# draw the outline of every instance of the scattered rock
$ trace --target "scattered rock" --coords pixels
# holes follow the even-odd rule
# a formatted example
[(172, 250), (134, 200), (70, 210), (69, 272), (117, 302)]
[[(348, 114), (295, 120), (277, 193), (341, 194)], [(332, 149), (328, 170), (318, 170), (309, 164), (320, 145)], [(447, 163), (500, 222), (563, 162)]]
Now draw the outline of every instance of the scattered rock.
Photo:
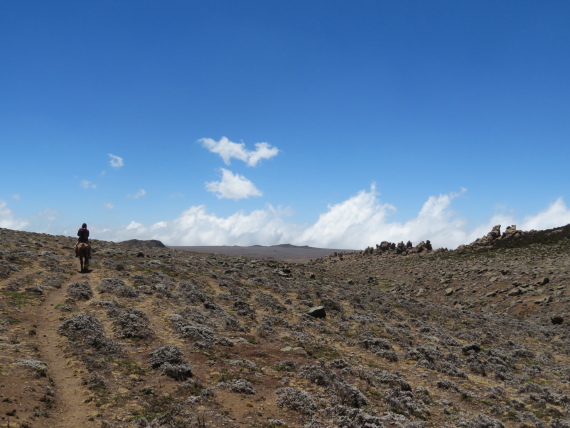
[(521, 288), (517, 287), (507, 293), (507, 295), (512, 297), (514, 296), (518, 296), (522, 294), (523, 294), (523, 290)]
[(315, 318), (325, 318), (326, 316), (326, 311), (324, 306), (316, 306), (318, 307), (314, 307), (308, 310), (307, 314)]

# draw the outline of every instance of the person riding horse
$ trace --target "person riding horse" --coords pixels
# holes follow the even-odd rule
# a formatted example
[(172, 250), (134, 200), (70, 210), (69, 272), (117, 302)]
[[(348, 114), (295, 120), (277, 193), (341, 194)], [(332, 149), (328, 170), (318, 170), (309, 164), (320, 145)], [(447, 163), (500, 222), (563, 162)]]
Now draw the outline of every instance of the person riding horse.
[(79, 257), (79, 248), (82, 243), (84, 243), (88, 245), (88, 257), (90, 260), (91, 256), (91, 250), (89, 242), (89, 231), (87, 227), (86, 223), (83, 223), (81, 228), (77, 231), (78, 241), (75, 248), (76, 252), (76, 256)]

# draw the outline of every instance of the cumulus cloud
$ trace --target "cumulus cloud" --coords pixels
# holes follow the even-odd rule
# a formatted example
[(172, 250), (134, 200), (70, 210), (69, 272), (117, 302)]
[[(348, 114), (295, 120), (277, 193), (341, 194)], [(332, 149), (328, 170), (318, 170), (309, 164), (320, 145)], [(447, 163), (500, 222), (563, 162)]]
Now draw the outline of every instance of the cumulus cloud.
[(97, 187), (97, 185), (87, 180), (82, 180), (80, 184), (81, 184), (81, 188), (82, 187), (85, 189), (96, 189)]
[(21, 219), (16, 218), (14, 214), (11, 210), (7, 205), (6, 202), (0, 200), (0, 227), (10, 229), (17, 230), (21, 230), (25, 228), (29, 223), (27, 220)]
[(110, 158), (109, 162), (110, 166), (116, 169), (120, 168), (120, 167), (124, 166), (124, 162), (123, 158), (120, 157), (112, 154), (108, 154), (109, 158)]
[(109, 210), (113, 210), (115, 207), (116, 206), (112, 203), (110, 202), (106, 202), (102, 204)]
[(570, 223), (570, 210), (560, 198), (535, 215), (525, 217), (522, 221), (511, 214), (497, 214), (484, 223), (469, 227), (469, 222), (452, 209), (453, 201), (463, 196), (467, 189), (428, 197), (418, 214), (406, 221), (400, 222), (390, 219), (397, 209), (390, 204), (381, 202), (374, 185), (368, 190), (362, 190), (344, 201), (328, 206), (313, 224), (296, 224), (286, 220), (291, 210), (270, 206), (247, 213), (241, 211), (226, 217), (221, 217), (207, 211), (204, 205), (190, 207), (173, 220), (163, 221), (147, 226), (133, 221), (108, 239), (124, 240), (136, 237), (142, 239), (158, 239), (168, 245), (271, 245), (287, 243), (327, 248), (362, 249), (385, 241), (396, 242), (411, 240), (414, 245), (429, 238), (435, 248), (445, 247), (453, 249), (460, 245), (469, 243), (489, 232), (494, 225), (501, 224), (503, 229), (514, 224), (524, 230), (558, 227)]
[(265, 159), (269, 159), (275, 156), (279, 153), (278, 149), (265, 142), (257, 143), (255, 145), (256, 149), (252, 151), (247, 150), (244, 143), (235, 143), (231, 141), (226, 137), (222, 137), (219, 141), (209, 138), (204, 138), (199, 140), (209, 151), (220, 155), (226, 165), (229, 165), (232, 158), (240, 160), (244, 162), (249, 166), (256, 166), (259, 161)]
[(16, 200), (20, 200), (20, 195), (18, 194), (14, 194), (13, 193), (12, 198)]
[(146, 230), (142, 224), (134, 221), (131, 221), (127, 227), (126, 226), (126, 230)]
[(520, 228), (524, 230), (540, 230), (552, 228), (568, 224), (570, 223), (570, 211), (565, 204), (562, 197), (560, 197), (546, 208), (545, 210), (540, 212), (534, 216), (529, 216), (525, 217)]
[(416, 243), (429, 239), (437, 246), (456, 246), (461, 244), (467, 235), (463, 228), (467, 222), (455, 214), (450, 208), (452, 200), (463, 194), (466, 190), (435, 196), (430, 196), (416, 216), (405, 222), (398, 222), (390, 221), (390, 216), (396, 212), (396, 208), (390, 204), (380, 202), (374, 184), (369, 191), (360, 191), (354, 196), (340, 203), (328, 207), (328, 211), (320, 216), (316, 223), (307, 227), (299, 238), (305, 245), (335, 248), (354, 248), (359, 249), (386, 241), (395, 242), (411, 240)]
[(187, 209), (176, 219), (147, 227), (139, 223), (132, 223), (120, 232), (116, 240), (128, 239), (135, 232), (137, 237), (144, 236), (148, 239), (158, 239), (170, 245), (271, 245), (285, 243), (331, 248), (361, 249), (385, 240), (395, 242), (411, 240), (416, 243), (422, 240), (430, 239), (434, 244), (440, 246), (455, 247), (465, 242), (470, 233), (465, 229), (466, 221), (455, 214), (450, 208), (452, 201), (465, 191), (441, 195), (428, 198), (418, 215), (406, 222), (390, 221), (390, 217), (397, 209), (390, 204), (381, 202), (373, 184), (369, 191), (363, 190), (342, 202), (328, 206), (326, 212), (320, 215), (315, 223), (299, 225), (286, 221), (291, 210), (270, 206), (249, 213), (238, 212), (227, 217), (221, 217), (208, 212), (204, 205), (194, 206)]
[[(238, 212), (225, 218), (209, 213), (204, 205), (190, 207), (173, 220), (157, 222), (149, 227), (132, 220), (126, 227), (116, 233), (111, 239), (118, 241), (130, 239), (134, 236), (146, 239), (158, 239), (169, 245), (252, 245), (256, 244), (269, 245), (286, 241), (294, 232), (295, 225), (288, 224), (283, 220), (286, 210), (276, 209), (271, 206), (250, 213)], [(279, 236), (286, 232), (286, 236)]]
[(221, 167), (222, 176), (221, 181), (206, 182), (205, 186), (208, 191), (216, 194), (219, 199), (226, 198), (235, 200), (247, 198), (254, 196), (261, 196), (262, 192), (257, 189), (253, 183), (242, 175), (232, 173), (232, 172)]
[(146, 191), (144, 189), (140, 189), (137, 193), (133, 194), (128, 194), (127, 197), (130, 198), (134, 199), (138, 199), (146, 195)]

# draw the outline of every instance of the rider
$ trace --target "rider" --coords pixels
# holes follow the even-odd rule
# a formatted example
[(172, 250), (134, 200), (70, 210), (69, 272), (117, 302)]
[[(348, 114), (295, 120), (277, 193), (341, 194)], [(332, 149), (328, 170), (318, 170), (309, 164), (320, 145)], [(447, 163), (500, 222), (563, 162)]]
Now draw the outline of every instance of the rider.
[[(78, 237), (78, 241), (75, 248), (76, 250), (76, 256), (79, 257), (78, 250), (80, 242), (81, 243), (85, 243), (89, 244), (89, 231), (87, 227), (86, 223), (83, 223), (80, 229), (78, 230), (77, 235)], [(89, 253), (88, 257), (91, 258), (90, 249), (90, 245), (89, 247)]]

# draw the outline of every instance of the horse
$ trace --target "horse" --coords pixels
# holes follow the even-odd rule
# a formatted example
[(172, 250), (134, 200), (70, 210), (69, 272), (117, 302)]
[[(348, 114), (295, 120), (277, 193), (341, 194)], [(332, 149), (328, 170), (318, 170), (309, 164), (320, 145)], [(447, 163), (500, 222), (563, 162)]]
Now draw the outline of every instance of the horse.
[(87, 243), (78, 243), (77, 246), (77, 253), (80, 260), (81, 268), (81, 273), (84, 273), (89, 271), (89, 264), (91, 249), (89, 244)]

